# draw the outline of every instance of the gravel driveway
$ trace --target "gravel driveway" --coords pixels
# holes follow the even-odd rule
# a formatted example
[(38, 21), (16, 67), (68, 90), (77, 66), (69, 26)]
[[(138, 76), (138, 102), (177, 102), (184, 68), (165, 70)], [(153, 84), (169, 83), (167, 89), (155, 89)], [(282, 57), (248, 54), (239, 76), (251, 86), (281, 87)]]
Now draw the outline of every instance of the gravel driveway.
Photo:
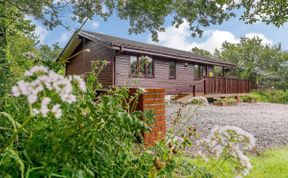
[[(288, 143), (288, 105), (279, 104), (263, 103), (257, 103), (253, 104), (247, 103), (240, 103), (235, 106), (230, 106), (224, 107), (211, 105), (207, 106), (203, 106), (197, 110), (195, 116), (189, 120), (187, 125), (194, 125), (200, 134), (204, 136), (216, 125), (222, 126), (227, 125), (234, 125), (239, 127), (247, 131), (255, 136), (257, 140), (257, 147), (261, 149), (261, 148), (265, 148), (284, 145)], [(167, 123), (168, 127), (171, 127), (171, 113), (175, 112), (182, 105), (174, 103), (166, 107), (167, 119)], [(191, 105), (186, 107), (193, 107), (195, 111), (195, 106)], [(193, 111), (188, 111), (190, 116)]]

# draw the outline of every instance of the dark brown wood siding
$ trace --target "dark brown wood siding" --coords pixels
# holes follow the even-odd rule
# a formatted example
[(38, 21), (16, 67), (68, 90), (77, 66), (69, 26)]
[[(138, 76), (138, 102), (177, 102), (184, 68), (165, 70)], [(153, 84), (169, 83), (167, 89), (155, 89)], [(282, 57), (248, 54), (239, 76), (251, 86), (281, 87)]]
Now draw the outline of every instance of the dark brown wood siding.
[[(176, 79), (169, 79), (169, 60), (165, 59), (157, 58), (154, 57), (154, 78), (133, 78), (129, 77), (130, 69), (129, 64), (130, 66), (130, 55), (120, 55), (116, 57), (115, 76), (115, 84), (119, 86), (137, 87), (150, 88), (165, 88), (167, 94), (173, 94), (181, 92), (192, 92), (192, 88), (190, 85), (194, 83), (194, 66), (191, 62), (186, 68), (185, 66), (185, 62), (181, 62), (177, 61), (176, 64)], [(197, 85), (196, 92), (203, 92), (203, 85)]]
[[(73, 74), (81, 75), (91, 71), (91, 61), (94, 60), (105, 60), (112, 61), (107, 65), (106, 65), (100, 73), (98, 77), (100, 83), (104, 86), (109, 86), (113, 85), (113, 70), (112, 59), (115, 54), (115, 51), (108, 48), (102, 45), (96, 43), (92, 41), (86, 40), (84, 38), (83, 42), (77, 48), (72, 55), (79, 53), (79, 55), (77, 55), (68, 61), (66, 65), (66, 75), (75, 75)], [(90, 49), (90, 52), (84, 52), (80, 52), (86, 49)]]

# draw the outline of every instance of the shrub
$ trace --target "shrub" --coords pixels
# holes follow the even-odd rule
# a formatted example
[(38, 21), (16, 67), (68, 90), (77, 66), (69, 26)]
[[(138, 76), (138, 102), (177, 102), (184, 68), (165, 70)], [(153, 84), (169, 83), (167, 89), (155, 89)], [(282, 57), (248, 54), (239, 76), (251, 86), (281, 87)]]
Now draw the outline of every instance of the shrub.
[(288, 89), (287, 91), (281, 90), (256, 90), (251, 93), (251, 94), (255, 96), (259, 101), (264, 102), (279, 103), (288, 104)]
[(237, 102), (238, 101), (234, 98), (220, 98), (222, 99), (218, 99), (214, 101), (214, 104), (217, 105), (226, 106), (235, 105)]
[(200, 97), (196, 97), (190, 98), (192, 99), (188, 102), (192, 104), (207, 106), (208, 105), (209, 105), (208, 101), (205, 97), (201, 96)]
[[(111, 177), (125, 175), (129, 177), (133, 175), (148, 175), (150, 169), (153, 168), (153, 158), (149, 163), (148, 155), (143, 150), (140, 145), (135, 144), (137, 134), (139, 139), (142, 131), (148, 131), (152, 120), (151, 112), (144, 112), (134, 111), (130, 109), (131, 103), (126, 99), (130, 96), (128, 90), (124, 88), (115, 88), (110, 94), (95, 98), (94, 91), (95, 81), (91, 75), (87, 76), (87, 86), (80, 76), (75, 76), (67, 78), (59, 75), (44, 67), (35, 67), (25, 73), (25, 80), (21, 80), (13, 87), (12, 92), (14, 96), (19, 97), (18, 101), (13, 98), (7, 98), (5, 108), (6, 113), (1, 114), (6, 116), (0, 119), (1, 127), (6, 128), (0, 132), (1, 137), (0, 154), (0, 176), (21, 177), (25, 175), (32, 177), (61, 176), (73, 177), (77, 176), (88, 177)], [(21, 113), (13, 112), (14, 108), (20, 111), (25, 111)], [(133, 97), (137, 98), (140, 94), (136, 93)], [(141, 120), (138, 118), (146, 118)]]
[(241, 98), (243, 102), (255, 102), (259, 100), (258, 98), (260, 98), (256, 95), (251, 93), (245, 96), (242, 96)]

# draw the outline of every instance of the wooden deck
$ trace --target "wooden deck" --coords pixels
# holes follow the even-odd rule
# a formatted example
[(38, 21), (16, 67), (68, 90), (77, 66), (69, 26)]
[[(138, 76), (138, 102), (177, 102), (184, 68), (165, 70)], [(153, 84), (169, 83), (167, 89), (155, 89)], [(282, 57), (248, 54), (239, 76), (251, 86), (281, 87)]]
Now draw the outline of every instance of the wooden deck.
[[(239, 93), (223, 94), (214, 94), (204, 95), (200, 93), (198, 93), (198, 95), (196, 93), (196, 96), (203, 96), (204, 97), (208, 99), (212, 99), (223, 98), (232, 97), (237, 99), (238, 101), (240, 97), (241, 96), (245, 96), (249, 94), (247, 93)], [(179, 94), (181, 95), (176, 101), (176, 102), (184, 104), (189, 103), (193, 97), (195, 97), (193, 94), (194, 93), (183, 93)]]

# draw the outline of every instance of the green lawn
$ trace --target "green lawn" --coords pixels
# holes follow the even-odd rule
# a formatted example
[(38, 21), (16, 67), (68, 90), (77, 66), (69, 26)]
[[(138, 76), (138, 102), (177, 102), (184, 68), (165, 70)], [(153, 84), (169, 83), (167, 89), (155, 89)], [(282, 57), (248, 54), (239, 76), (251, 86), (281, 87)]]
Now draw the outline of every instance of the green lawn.
[[(264, 151), (260, 156), (250, 156), (250, 159), (253, 167), (251, 173), (246, 177), (251, 178), (288, 178), (288, 147), (284, 147), (286, 148), (276, 148), (269, 150)], [(195, 159), (191, 160), (192, 164), (202, 167), (202, 166), (209, 170), (216, 178), (231, 177), (235, 177), (231, 169), (231, 163), (225, 162), (227, 163), (222, 164), (218, 161), (211, 161), (211, 159), (208, 163), (202, 160), (193, 160)]]
[(253, 168), (250, 175), (247, 177), (256, 178), (254, 177), (265, 178), (287, 178), (288, 176), (288, 147), (280, 149), (280, 148), (265, 151), (261, 156), (253, 157), (251, 159), (251, 163), (252, 161)]

